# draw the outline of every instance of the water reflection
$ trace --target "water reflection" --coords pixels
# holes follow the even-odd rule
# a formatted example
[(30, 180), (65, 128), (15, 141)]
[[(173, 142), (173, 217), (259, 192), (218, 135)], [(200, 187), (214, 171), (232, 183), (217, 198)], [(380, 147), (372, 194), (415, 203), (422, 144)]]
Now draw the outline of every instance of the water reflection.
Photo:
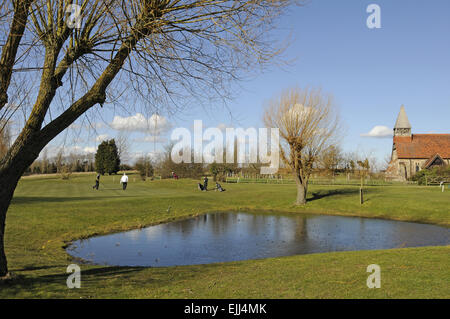
[(98, 237), (76, 242), (67, 249), (69, 254), (97, 263), (126, 266), (165, 266), (199, 264), (283, 256), (323, 252), (353, 250), (380, 249), (435, 245), (446, 245), (450, 243), (450, 229), (431, 225), (393, 221), (347, 217), (315, 215), (276, 215), (241, 213), (211, 213), (186, 220), (158, 225), (138, 230)]

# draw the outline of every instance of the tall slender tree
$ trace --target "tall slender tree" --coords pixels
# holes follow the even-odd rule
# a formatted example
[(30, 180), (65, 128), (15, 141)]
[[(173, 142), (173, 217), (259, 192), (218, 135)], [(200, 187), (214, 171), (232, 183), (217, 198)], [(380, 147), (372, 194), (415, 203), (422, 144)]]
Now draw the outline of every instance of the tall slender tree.
[(115, 143), (115, 139), (112, 139), (107, 141), (103, 141), (99, 146), (95, 155), (95, 161), (96, 171), (100, 174), (116, 174), (120, 169), (120, 158), (118, 153), (118, 149)]

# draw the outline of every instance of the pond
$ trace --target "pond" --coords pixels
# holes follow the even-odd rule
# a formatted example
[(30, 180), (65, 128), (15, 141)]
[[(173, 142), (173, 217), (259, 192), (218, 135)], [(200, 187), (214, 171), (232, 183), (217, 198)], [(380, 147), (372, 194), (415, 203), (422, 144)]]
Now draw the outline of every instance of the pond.
[(305, 254), (339, 251), (348, 251), (442, 245), (450, 245), (450, 229), (432, 225), (376, 219), (319, 215), (267, 215), (269, 214), (221, 212), (207, 214), (192, 218), (125, 232), (95, 237), (74, 242), (66, 249), (69, 254), (95, 264), (126, 266), (146, 266), (157, 267), (202, 264)]

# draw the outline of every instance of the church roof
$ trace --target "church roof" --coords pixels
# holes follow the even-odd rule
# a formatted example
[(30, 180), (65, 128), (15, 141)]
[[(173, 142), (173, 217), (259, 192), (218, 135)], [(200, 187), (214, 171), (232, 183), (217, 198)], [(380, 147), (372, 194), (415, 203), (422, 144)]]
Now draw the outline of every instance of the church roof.
[(397, 158), (404, 158), (427, 159), (438, 153), (443, 159), (450, 159), (450, 134), (413, 134), (411, 137), (407, 136), (394, 136), (394, 143), (397, 153)]
[(411, 128), (411, 125), (409, 121), (405, 110), (403, 105), (402, 105), (395, 124), (394, 128)]
[(434, 163), (436, 159), (441, 159), (439, 160), (443, 161), (442, 157), (438, 154), (435, 154), (435, 155), (431, 157), (424, 163), (422, 167), (424, 168), (428, 168), (429, 167)]

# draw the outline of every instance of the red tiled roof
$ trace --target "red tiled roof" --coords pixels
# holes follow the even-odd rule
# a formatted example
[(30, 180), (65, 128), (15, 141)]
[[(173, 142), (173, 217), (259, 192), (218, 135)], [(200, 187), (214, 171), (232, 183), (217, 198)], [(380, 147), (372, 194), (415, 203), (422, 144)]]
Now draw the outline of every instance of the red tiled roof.
[(397, 152), (398, 158), (405, 158), (428, 159), (438, 153), (442, 158), (446, 159), (450, 158), (450, 134), (414, 134), (410, 137), (404, 136), (394, 136), (394, 142)]
[(422, 167), (424, 168), (428, 168), (436, 159), (436, 158), (440, 158), (440, 160), (443, 160), (441, 156), (439, 154), (435, 154), (435, 155), (431, 157), (424, 163)]

